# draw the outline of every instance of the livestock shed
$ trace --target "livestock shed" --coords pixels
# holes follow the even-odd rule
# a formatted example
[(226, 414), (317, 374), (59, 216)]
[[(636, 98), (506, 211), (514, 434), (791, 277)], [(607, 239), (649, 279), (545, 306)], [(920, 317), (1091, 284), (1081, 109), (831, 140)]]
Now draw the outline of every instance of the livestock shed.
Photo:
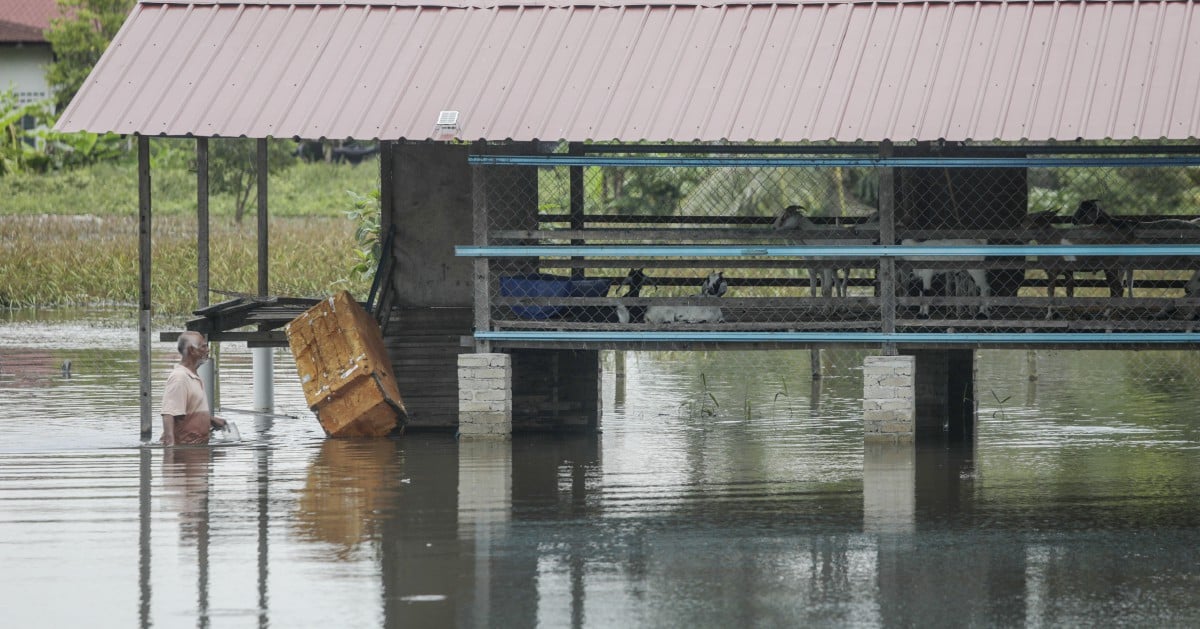
[[(207, 137), (374, 139), (381, 142), (382, 225), (393, 234), (385, 276), (375, 300), (414, 426), (445, 426), (486, 433), (514, 428), (598, 426), (599, 349), (868, 348), (864, 414), (867, 437), (904, 442), (927, 428), (970, 434), (973, 418), (972, 351), (982, 347), (1196, 348), (1200, 267), (1200, 10), (1193, 1), (679, 1), (145, 0), (138, 5), (58, 124), (58, 129), (136, 134), (142, 156), (143, 348), (150, 342), (148, 137), (196, 137), (203, 223)], [(211, 328), (212, 338), (280, 342), (263, 318), (241, 317)], [(148, 373), (143, 371), (143, 430), (148, 430)], [(265, 185), (260, 187), (260, 237), (267, 225)]]

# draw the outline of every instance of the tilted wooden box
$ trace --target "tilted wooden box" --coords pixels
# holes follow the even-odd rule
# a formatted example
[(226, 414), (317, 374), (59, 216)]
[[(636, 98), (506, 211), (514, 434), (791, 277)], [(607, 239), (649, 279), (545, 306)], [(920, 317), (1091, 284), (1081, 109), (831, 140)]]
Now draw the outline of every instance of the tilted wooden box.
[(332, 437), (385, 436), (394, 429), (406, 425), (407, 417), (378, 324), (345, 290), (317, 304), (288, 323), (285, 329), (307, 403), (317, 416), (326, 434)]

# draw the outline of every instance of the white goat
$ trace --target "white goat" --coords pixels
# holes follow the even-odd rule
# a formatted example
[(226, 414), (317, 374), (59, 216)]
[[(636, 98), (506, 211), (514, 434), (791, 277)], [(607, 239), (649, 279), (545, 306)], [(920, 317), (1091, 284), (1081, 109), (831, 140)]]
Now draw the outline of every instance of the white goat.
[[(821, 296), (830, 297), (835, 294), (839, 297), (845, 297), (849, 270), (832, 267), (814, 267), (807, 268), (809, 274), (811, 295), (816, 298), (817, 294), (818, 273), (820, 274)], [(812, 221), (803, 214), (805, 207), (798, 205), (791, 205), (781, 210), (771, 226), (776, 231), (798, 230), (802, 232), (820, 229), (818, 225)], [(802, 242), (809, 245), (824, 246), (842, 244), (842, 241), (831, 239), (814, 239), (802, 237)]]
[[(618, 321), (625, 323), (644, 321), (648, 323), (719, 323), (724, 321), (720, 306), (666, 305), (655, 305), (640, 307), (633, 313), (626, 306), (618, 304), (616, 308)], [(713, 272), (706, 279), (702, 285), (701, 293), (693, 296), (720, 297), (728, 291), (728, 284), (721, 272)], [(629, 287), (626, 297), (638, 297), (647, 279), (641, 269), (631, 269), (629, 274), (621, 284)]]
[[(963, 269), (972, 279), (979, 291), (982, 302), (978, 312), (980, 317), (989, 317), (989, 310), (987, 301), (990, 296), (990, 287), (985, 269), (969, 269)], [(914, 245), (947, 246), (976, 245), (987, 244), (986, 240), (968, 239), (917, 240), (913, 239), (903, 239), (900, 244), (907, 246)], [(945, 270), (913, 268), (912, 272), (921, 282), (921, 298), (932, 294), (933, 279), (935, 275), (944, 273), (952, 275)], [(929, 261), (942, 260), (965, 261), (983, 261), (983, 256), (944, 257), (924, 256), (905, 256), (904, 259), (910, 261)], [(927, 303), (921, 303), (919, 314), (922, 317), (929, 317), (929, 307)]]

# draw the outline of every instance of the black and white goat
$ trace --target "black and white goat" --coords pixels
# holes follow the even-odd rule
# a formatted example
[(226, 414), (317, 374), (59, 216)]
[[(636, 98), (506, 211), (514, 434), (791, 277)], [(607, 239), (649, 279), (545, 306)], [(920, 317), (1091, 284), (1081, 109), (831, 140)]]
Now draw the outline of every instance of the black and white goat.
[[(1131, 242), (1133, 238), (1133, 231), (1137, 224), (1137, 220), (1111, 216), (1101, 208), (1097, 199), (1082, 200), (1072, 216), (1074, 225), (1100, 229), (1101, 233), (1096, 235), (1074, 236), (1070, 239), (1062, 238), (1060, 242), (1065, 245), (1078, 244), (1118, 244)], [(1126, 265), (1115, 268), (1086, 269), (1079, 272), (1102, 272), (1111, 297), (1119, 298), (1125, 295), (1127, 290), (1129, 297), (1133, 297), (1134, 286), (1133, 277), (1133, 269)], [(1074, 297), (1074, 271), (1066, 273), (1066, 289), (1068, 297)], [(1057, 277), (1052, 277), (1049, 290), (1053, 296)], [(1064, 261), (1075, 261), (1074, 256), (1065, 256)]]
[[(621, 323), (698, 323), (717, 323), (724, 321), (720, 306), (673, 305), (654, 305), (642, 307), (627, 307), (619, 303), (616, 308), (618, 319)], [(693, 296), (718, 298), (728, 293), (728, 283), (721, 272), (714, 271), (708, 275), (701, 285), (701, 292)], [(638, 297), (647, 280), (643, 269), (632, 269), (619, 285), (628, 287), (625, 297)]]
[[(801, 233), (800, 238), (804, 244), (820, 246), (844, 244), (844, 241), (829, 239), (815, 239), (802, 235), (807, 231), (817, 230), (821, 228), (804, 214), (805, 208), (800, 205), (789, 205), (779, 212), (772, 224), (772, 229), (778, 232), (795, 230)], [(845, 297), (849, 272), (849, 268), (821, 267), (808, 267), (811, 295), (816, 298), (818, 291), (818, 274), (820, 278), (821, 296), (826, 297), (836, 296)]]
[[(920, 282), (920, 297), (933, 296), (932, 290), (935, 276), (941, 274), (945, 275), (944, 283), (947, 287), (946, 294), (958, 294), (962, 292), (962, 286), (955, 286), (956, 272), (942, 269), (921, 268), (915, 264), (911, 271), (916, 280)], [(990, 313), (988, 305), (990, 290), (986, 268), (967, 268), (961, 270), (971, 278), (979, 292), (981, 303), (977, 314), (981, 317), (988, 317)], [(987, 240), (973, 239), (934, 239), (928, 240), (904, 239), (900, 243), (905, 246), (917, 245), (936, 246), (966, 246), (987, 244)], [(982, 261), (984, 256), (939, 257), (931, 256), (906, 256), (902, 259), (911, 262), (946, 260), (951, 261), (974, 262)], [(929, 304), (921, 303), (919, 317), (928, 317), (930, 313)]]

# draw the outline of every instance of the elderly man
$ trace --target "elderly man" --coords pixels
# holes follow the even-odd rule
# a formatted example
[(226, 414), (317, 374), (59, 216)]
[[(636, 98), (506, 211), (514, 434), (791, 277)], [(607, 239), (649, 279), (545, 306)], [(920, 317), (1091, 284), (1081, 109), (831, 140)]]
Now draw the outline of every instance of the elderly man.
[(196, 369), (208, 359), (209, 349), (207, 340), (199, 332), (187, 331), (180, 335), (177, 346), (181, 361), (175, 365), (166, 382), (162, 404), (163, 435), (162, 442), (164, 446), (181, 445), (202, 445), (207, 443), (213, 427), (224, 428), (226, 424), (225, 420), (211, 414), (201, 380)]

